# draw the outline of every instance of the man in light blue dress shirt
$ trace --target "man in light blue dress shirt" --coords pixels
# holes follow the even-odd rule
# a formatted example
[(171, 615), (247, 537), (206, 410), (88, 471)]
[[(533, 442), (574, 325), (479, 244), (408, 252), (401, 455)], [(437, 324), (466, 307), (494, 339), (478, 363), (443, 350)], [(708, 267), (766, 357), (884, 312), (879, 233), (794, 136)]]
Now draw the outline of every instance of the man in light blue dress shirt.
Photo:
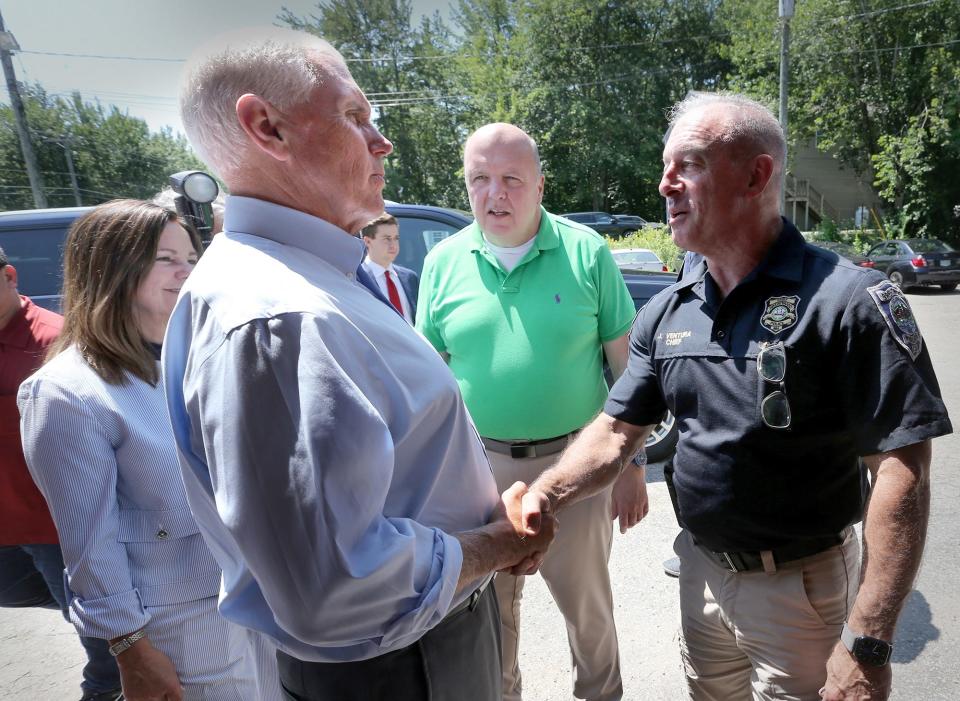
[(393, 148), (371, 123), (370, 106), (339, 55), (328, 43), (307, 34), (272, 29), (223, 41), (188, 67), (181, 95), (182, 116), (190, 142), (229, 187), (224, 233), (216, 238), (183, 288), (164, 342), (164, 381), (189, 501), (200, 528), (223, 569), (222, 615), (276, 639), (284, 691), (289, 699), (498, 699), (500, 683), (499, 619), (489, 582), (492, 571), (535, 569), (552, 537), (552, 524), (537, 538), (519, 531), (520, 482), (500, 498), (483, 449), (454, 380), (443, 361), (384, 299), (357, 281), (364, 245), (351, 235), (383, 211), (384, 159)]

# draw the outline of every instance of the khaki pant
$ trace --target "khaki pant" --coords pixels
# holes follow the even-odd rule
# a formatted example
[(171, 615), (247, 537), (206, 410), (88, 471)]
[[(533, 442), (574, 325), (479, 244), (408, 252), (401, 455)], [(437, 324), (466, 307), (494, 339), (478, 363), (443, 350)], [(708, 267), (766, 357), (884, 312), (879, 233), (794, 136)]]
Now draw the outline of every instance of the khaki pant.
[[(613, 523), (610, 517), (610, 489), (565, 509), (559, 516), (560, 528), (540, 571), (565, 620), (573, 665), (573, 694), (577, 698), (593, 701), (616, 701), (623, 697), (608, 564), (612, 540)], [(494, 582), (500, 608), (503, 655), (503, 701), (521, 701), (521, 677), (518, 661), (520, 610), (524, 578), (499, 573)], [(487, 451), (501, 493), (518, 480), (529, 484), (545, 469), (556, 461), (559, 455), (518, 459)]]
[(719, 566), (697, 547), (688, 531), (681, 532), (673, 546), (680, 559), (681, 654), (684, 665), (689, 698), (698, 701), (784, 700), (819, 701), (818, 691), (826, 680), (825, 664), (840, 636), (840, 630), (856, 594), (859, 580), (859, 544), (851, 527), (847, 532), (843, 543), (818, 554), (785, 564), (769, 575), (763, 571), (733, 573)]

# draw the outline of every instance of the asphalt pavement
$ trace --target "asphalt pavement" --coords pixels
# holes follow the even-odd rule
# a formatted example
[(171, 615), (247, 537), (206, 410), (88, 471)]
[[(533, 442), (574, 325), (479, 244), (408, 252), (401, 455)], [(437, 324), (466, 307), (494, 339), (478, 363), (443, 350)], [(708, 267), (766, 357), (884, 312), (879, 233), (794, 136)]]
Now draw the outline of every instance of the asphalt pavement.
[[(954, 701), (960, 698), (960, 680), (956, 668), (960, 658), (960, 557), (956, 555), (960, 541), (960, 439), (956, 434), (935, 440), (932, 474), (932, 512), (925, 559), (915, 588), (908, 599), (897, 632), (893, 657), (894, 691), (892, 698), (897, 701)], [(678, 531), (663, 480), (661, 464), (647, 467), (652, 511), (646, 519), (625, 535), (616, 534), (610, 563), (626, 699), (682, 699), (682, 674), (679, 660), (676, 581), (663, 574), (662, 561), (672, 555), (671, 545)], [(71, 626), (54, 611), (0, 609), (0, 697), (12, 701), (67, 701), (76, 699), (83, 654)], [(571, 698), (570, 663), (563, 622), (541, 577), (529, 577), (522, 610), (521, 659), (526, 701), (559, 701)], [(955, 424), (960, 431), (960, 333), (960, 292), (919, 291), (908, 295), (931, 353), (945, 400)]]

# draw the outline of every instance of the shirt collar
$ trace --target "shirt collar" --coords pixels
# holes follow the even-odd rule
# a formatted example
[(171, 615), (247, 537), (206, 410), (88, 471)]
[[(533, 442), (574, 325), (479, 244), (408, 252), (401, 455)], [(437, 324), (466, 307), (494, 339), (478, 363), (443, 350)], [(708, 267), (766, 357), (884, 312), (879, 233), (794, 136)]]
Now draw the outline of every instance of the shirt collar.
[[(540, 224), (535, 239), (535, 248), (541, 251), (559, 247), (559, 237), (554, 220), (541, 204), (540, 209)], [(484, 251), (485, 247), (481, 230), (476, 220), (467, 228), (471, 239), (471, 251)]]
[(385, 267), (376, 262), (368, 256), (364, 259), (364, 263), (373, 274), (377, 276), (383, 276), (384, 272), (389, 271), (396, 278), (396, 272), (392, 263), (389, 266)]
[(301, 211), (255, 198), (239, 196), (227, 196), (225, 207), (224, 227), (225, 233), (241, 233), (261, 237), (275, 242), (304, 250), (322, 259), (345, 274), (355, 273), (365, 254), (365, 246), (359, 239), (329, 222)]
[(0, 344), (21, 348), (25, 348), (29, 345), (31, 334), (31, 324), (36, 312), (36, 307), (29, 298), (21, 295), (21, 308), (12, 316), (4, 328), (0, 330)]
[[(782, 217), (783, 227), (777, 238), (761, 262), (740, 284), (761, 276), (774, 277), (797, 282), (802, 279), (804, 255), (806, 243), (799, 231), (788, 219)], [(677, 290), (684, 290), (703, 282), (708, 271), (706, 259), (701, 257), (699, 261), (689, 272), (685, 270), (682, 279), (678, 284)]]

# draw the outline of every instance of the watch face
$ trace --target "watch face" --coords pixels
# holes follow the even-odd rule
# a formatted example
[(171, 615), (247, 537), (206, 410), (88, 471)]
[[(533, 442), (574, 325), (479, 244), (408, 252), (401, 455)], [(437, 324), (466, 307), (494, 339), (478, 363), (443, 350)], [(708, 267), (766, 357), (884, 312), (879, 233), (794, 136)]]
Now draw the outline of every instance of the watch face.
[(854, 643), (853, 655), (861, 662), (874, 666), (883, 666), (888, 662), (892, 651), (892, 645), (882, 640), (866, 636), (859, 636)]

